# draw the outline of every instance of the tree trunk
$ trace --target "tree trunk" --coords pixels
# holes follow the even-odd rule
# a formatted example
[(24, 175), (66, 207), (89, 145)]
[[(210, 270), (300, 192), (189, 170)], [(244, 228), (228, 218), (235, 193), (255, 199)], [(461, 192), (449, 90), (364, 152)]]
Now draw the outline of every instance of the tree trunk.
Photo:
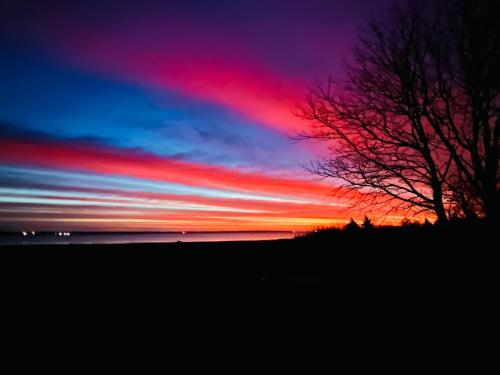
[(489, 184), (485, 188), (483, 200), (484, 208), (487, 220), (500, 221), (500, 192), (496, 188), (495, 183)]
[(435, 212), (439, 223), (444, 223), (448, 221), (448, 219), (445, 208), (443, 203), (443, 199), (442, 190), (441, 184), (437, 183), (432, 185), (433, 193), (433, 203)]

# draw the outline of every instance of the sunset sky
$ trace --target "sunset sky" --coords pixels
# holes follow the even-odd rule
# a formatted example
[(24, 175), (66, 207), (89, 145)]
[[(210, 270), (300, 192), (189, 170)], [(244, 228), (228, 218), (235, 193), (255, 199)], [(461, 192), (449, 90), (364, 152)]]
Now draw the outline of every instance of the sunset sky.
[(0, 230), (303, 230), (347, 221), (351, 214), (346, 201), (331, 194), (337, 190), (331, 181), (321, 181), (305, 172), (302, 166), (320, 154), (324, 148), (312, 143), (290, 141), (289, 137), (309, 125), (292, 113), (302, 101), (308, 87), (331, 76), (342, 78), (342, 60), (347, 57), (360, 27), (369, 15), (381, 10), (389, 1), (352, 0), (224, 1), (43, 1), (3, 0), (0, 10)]

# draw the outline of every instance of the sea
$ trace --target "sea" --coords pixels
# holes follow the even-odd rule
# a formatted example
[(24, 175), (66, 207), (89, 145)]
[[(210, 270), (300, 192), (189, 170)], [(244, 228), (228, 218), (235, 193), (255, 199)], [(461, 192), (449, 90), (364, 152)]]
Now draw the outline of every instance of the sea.
[(80, 244), (118, 244), (141, 243), (160, 243), (183, 242), (210, 242), (233, 241), (256, 241), (265, 240), (288, 239), (294, 238), (300, 234), (299, 232), (285, 231), (265, 231), (259, 232), (254, 232), (102, 232), (84, 233), (80, 232), (76, 233), (63, 232), (47, 233), (26, 232), (16, 233), (4, 233), (0, 234), (0, 246), (25, 245), (57, 245)]

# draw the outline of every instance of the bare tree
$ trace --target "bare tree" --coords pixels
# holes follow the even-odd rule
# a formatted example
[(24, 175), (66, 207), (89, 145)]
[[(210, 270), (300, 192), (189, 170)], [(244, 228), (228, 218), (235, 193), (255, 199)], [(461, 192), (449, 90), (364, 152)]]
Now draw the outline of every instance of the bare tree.
[[(416, 211), (434, 211), (439, 221), (445, 221), (460, 206), (462, 215), (494, 214), (494, 209), (489, 208), (488, 194), (496, 196), (498, 189), (498, 118), (491, 115), (498, 100), (498, 85), (493, 78), (477, 93), (477, 84), (490, 77), (490, 71), (498, 71), (498, 63), (489, 62), (477, 69), (488, 73), (473, 75), (474, 79), (468, 78), (472, 57), (464, 58), (480, 52), (464, 52), (471, 50), (470, 31), (465, 26), (464, 0), (455, 2), (446, 9), (427, 8), (413, 2), (392, 6), (386, 18), (372, 21), (360, 35), (352, 60), (346, 67), (346, 81), (337, 84), (330, 79), (326, 85), (318, 85), (309, 92), (307, 104), (299, 114), (312, 122), (310, 129), (299, 137), (328, 141), (330, 145), (331, 155), (312, 164), (311, 171), (319, 175), (341, 180), (350, 188), (367, 192), (367, 196), (384, 197), (400, 202), (396, 207)], [(492, 48), (493, 41), (489, 41), (487, 50), (480, 53), (497, 58), (498, 51)], [(481, 201), (480, 209), (472, 203)]]
[(438, 84), (434, 94), (439, 98), (435, 103), (445, 105), (430, 107), (436, 113), (440, 112), (439, 118), (440, 122), (435, 128), (441, 130), (439, 134), (454, 161), (457, 174), (454, 180), (469, 188), (465, 192), (472, 203), (468, 209), (477, 212), (477, 202), (480, 202), (480, 213), (494, 219), (499, 219), (500, 149), (500, 19), (498, 15), (498, 2), (491, 0), (454, 0), (445, 11), (445, 23), (431, 34), (431, 45), (434, 67), (437, 72)]

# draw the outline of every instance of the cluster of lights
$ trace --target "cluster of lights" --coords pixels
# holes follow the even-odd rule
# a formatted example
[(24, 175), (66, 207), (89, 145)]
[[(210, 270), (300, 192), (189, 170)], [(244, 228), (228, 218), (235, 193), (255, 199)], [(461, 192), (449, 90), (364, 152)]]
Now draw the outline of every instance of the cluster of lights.
[[(36, 232), (34, 231), (26, 232), (28, 231), (22, 231), (22, 236), (26, 237), (30, 235), (35, 236), (36, 234)], [(59, 236), (69, 236), (72, 234), (69, 232), (55, 232), (54, 235)]]
[(69, 232), (55, 232), (57, 233), (53, 233), (57, 236), (69, 236), (72, 234)]

